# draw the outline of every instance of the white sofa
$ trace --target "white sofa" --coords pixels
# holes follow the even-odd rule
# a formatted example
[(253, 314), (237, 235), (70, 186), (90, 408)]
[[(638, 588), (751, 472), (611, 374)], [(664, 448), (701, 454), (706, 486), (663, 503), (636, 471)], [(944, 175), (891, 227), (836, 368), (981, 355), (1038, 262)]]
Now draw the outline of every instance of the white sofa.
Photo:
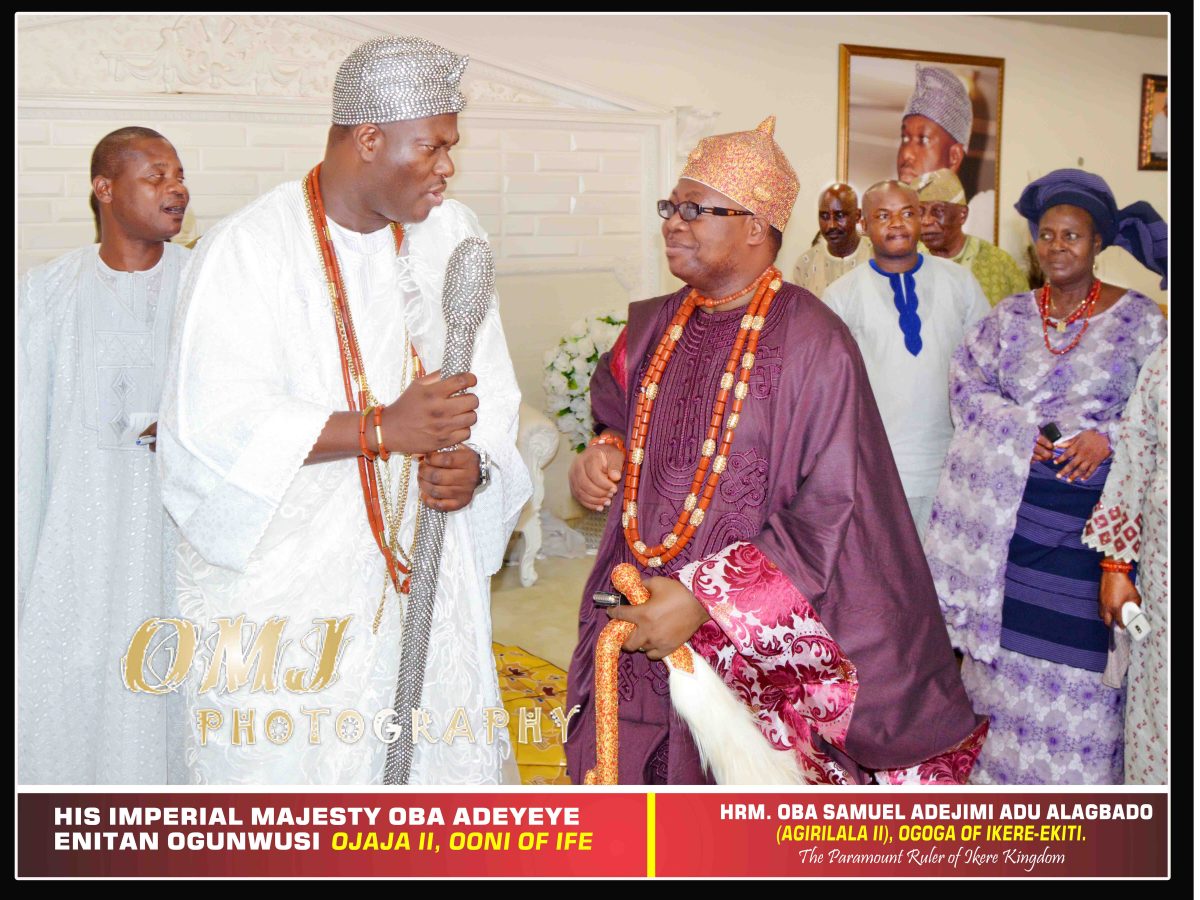
[(535, 563), (542, 541), (540, 512), (545, 493), (544, 469), (554, 457), (559, 445), (559, 433), (555, 426), (544, 413), (527, 403), (522, 402), (519, 412), (518, 450), (528, 468), (533, 485), (532, 496), (521, 512), (514, 534), (514, 539), (520, 537), (523, 541), (519, 558), (521, 584), (526, 587), (533, 585), (537, 579)]

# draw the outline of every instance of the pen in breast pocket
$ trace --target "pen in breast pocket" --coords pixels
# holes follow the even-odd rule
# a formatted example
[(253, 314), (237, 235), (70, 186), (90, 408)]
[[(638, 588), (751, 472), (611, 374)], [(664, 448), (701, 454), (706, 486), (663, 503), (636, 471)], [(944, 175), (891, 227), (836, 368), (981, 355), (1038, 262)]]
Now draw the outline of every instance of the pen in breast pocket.
[(141, 436), (135, 442), (137, 446), (147, 446), (156, 443), (156, 437), (153, 435), (147, 435)]

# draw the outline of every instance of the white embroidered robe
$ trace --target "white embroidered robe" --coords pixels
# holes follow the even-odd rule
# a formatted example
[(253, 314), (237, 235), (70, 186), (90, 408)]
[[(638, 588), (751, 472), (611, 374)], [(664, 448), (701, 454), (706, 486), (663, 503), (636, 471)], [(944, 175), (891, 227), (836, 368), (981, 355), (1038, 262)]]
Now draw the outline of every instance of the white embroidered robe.
[(154, 455), (134, 441), (158, 416), (171, 318), (188, 250), (167, 243), (160, 261), (148, 271), (129, 273), (114, 271), (99, 258), (98, 245), (84, 247), (28, 272), (20, 285), (18, 347), (18, 781), (28, 784), (163, 784), (183, 779), (175, 698), (131, 693), (122, 682), (120, 663), (136, 627), (147, 618), (173, 614), (173, 529), (162, 508)]
[[(172, 338), (172, 377), (167, 387), (160, 435), (165, 503), (181, 527), (179, 600), (185, 615), (212, 633), (215, 618), (245, 615), (247, 624), (261, 626), (271, 617), (288, 617), (281, 668), (314, 666), (315, 620), (352, 616), (333, 682), (315, 694), (292, 692), (279, 683), (274, 691), (198, 691), (199, 665), (189, 684), (190, 723), (188, 759), (192, 780), (202, 783), (381, 783), (386, 747), (372, 729), (376, 714), (392, 705), (402, 640), (399, 604), (390, 589), (377, 635), (371, 632), (385, 582), (385, 564), (369, 530), (356, 460), (302, 465), (330, 414), (347, 408), (331, 305), (299, 182), (291, 182), (266, 194), (205, 235), (187, 272)], [(520, 398), (495, 303), (478, 333), (472, 370), (478, 376), (479, 418), (470, 439), (494, 460), (493, 480), (465, 509), (449, 515), (422, 704), (431, 713), (430, 740), (418, 740), (411, 777), (412, 784), (495, 783), (516, 778), (508, 735), (502, 726), (486, 734), (488, 710), (501, 708), (491, 646), (489, 576), (499, 568), (508, 536), (532, 488), (515, 445)], [(402, 254), (396, 254), (390, 228), (364, 235), (330, 225), (370, 386), (382, 403), (399, 395), (408, 336), (428, 372), (439, 368), (444, 340), (440, 298), (446, 262), (459, 240), (484, 234), (469, 208), (448, 200), (423, 223), (409, 226)], [(403, 547), (410, 545), (418, 499), (415, 463), (401, 529)], [(217, 709), (223, 722), (202, 747), (197, 726), (201, 709)], [(255, 744), (234, 744), (234, 724), (253, 710)], [(268, 736), (265, 718), (277, 708), (292, 716), (291, 739), (275, 744), (287, 728), (281, 716)], [(461, 707), (471, 735), (442, 740)], [(397, 452), (389, 463), (398, 481), (401, 458)]]

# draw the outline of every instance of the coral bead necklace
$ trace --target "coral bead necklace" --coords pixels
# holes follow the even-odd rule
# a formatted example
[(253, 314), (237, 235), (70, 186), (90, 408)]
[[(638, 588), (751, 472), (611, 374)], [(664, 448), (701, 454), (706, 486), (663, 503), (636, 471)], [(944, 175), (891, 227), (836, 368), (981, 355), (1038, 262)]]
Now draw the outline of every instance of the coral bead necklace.
[[(744, 314), (721, 379), (706, 437), (703, 443), (692, 484), (672, 531), (657, 545), (647, 546), (640, 533), (637, 504), (638, 491), (651, 415), (667, 364), (690, 318), (698, 306), (709, 308), (722, 305), (747, 292), (745, 288), (727, 297), (715, 299), (704, 298), (694, 289), (688, 294), (660, 339), (640, 387), (629, 442), (623, 503), (622, 523), (627, 543), (640, 564), (652, 568), (660, 567), (682, 552), (700, 526), (715, 493), (716, 485), (728, 462), (728, 456), (745, 398), (760, 333), (775, 295), (782, 285), (781, 272), (771, 266), (751, 285), (754, 295)], [(730, 392), (734, 397), (728, 419), (725, 414)]]
[(1050, 294), (1051, 285), (1048, 281), (1038, 294), (1037, 302), (1042, 321), (1045, 347), (1054, 355), (1064, 355), (1074, 349), (1080, 342), (1089, 325), (1101, 291), (1101, 281), (1096, 279), (1084, 300), (1066, 317), (1058, 320), (1055, 327), (1059, 333), (1064, 333), (1067, 326), (1083, 317), (1083, 326), (1067, 346), (1062, 349), (1054, 349), (1049, 340), (1051, 299)]
[[(325, 223), (326, 215), (320, 192), (320, 163), (303, 180), (303, 191), (313, 236), (326, 278), (341, 355), (341, 368), (348, 408), (362, 414), (361, 434), (368, 412), (381, 408), (367, 381), (362, 355), (346, 295), (345, 285), (332, 241)], [(382, 433), (380, 429), (379, 454), (367, 457), (366, 449), (357, 459), (368, 522), (373, 537), (385, 561), (389, 578), (397, 594), (408, 593), (412, 547), (406, 554), (400, 546), (400, 521), (408, 491), (412, 461), (411, 455), (404, 454), (399, 488), (393, 498), (390, 471), (385, 463), (389, 455), (382, 445)], [(406, 359), (405, 384), (423, 374), (420, 361), (410, 343), (409, 348), (410, 360)], [(401, 251), (404, 235), (402, 225), (391, 223), (392, 235), (397, 255)], [(375, 629), (379, 625), (383, 598), (375, 620)], [(375, 420), (378, 430), (381, 417), (377, 414)], [(384, 482), (381, 500), (380, 480)]]

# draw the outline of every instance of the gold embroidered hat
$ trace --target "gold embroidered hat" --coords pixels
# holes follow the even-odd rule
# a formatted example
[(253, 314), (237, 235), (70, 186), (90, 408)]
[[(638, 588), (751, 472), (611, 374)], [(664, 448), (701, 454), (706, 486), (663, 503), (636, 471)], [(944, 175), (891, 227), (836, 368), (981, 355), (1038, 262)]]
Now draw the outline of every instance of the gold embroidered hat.
[(773, 137), (776, 119), (770, 115), (753, 131), (736, 132), (703, 138), (692, 152), (680, 177), (696, 181), (724, 194), (755, 214), (762, 217), (782, 232), (790, 217), (799, 189), (796, 173)]
[(943, 168), (920, 176), (909, 185), (918, 193), (919, 199), (923, 202), (944, 202), (966, 206), (967, 202), (964, 189), (961, 182), (952, 170)]

